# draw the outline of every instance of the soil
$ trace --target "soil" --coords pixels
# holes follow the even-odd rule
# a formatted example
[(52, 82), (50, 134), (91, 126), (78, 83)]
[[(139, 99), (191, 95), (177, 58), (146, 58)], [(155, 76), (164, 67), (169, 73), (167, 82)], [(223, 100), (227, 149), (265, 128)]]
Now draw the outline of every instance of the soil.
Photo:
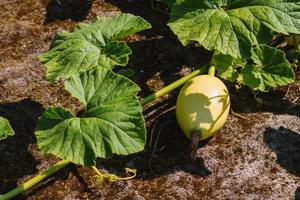
[[(232, 111), (226, 124), (215, 137), (201, 143), (197, 152), (198, 158), (194, 163), (190, 158), (190, 144), (180, 130), (175, 119), (174, 107), (178, 90), (151, 103), (144, 108), (149, 138), (145, 151), (126, 157), (116, 156), (109, 160), (98, 160), (97, 167), (122, 176), (125, 167), (137, 168), (138, 174), (135, 179), (113, 183), (107, 182), (101, 186), (93, 186), (91, 179), (95, 173), (89, 168), (72, 165), (66, 167), (33, 188), (20, 195), (15, 199), (46, 200), (105, 199), (222, 199), (272, 199), (281, 200), (300, 199), (300, 73), (298, 69), (296, 82), (289, 86), (276, 89), (264, 94), (255, 94), (246, 88), (238, 90), (233, 86), (228, 84), (231, 95)], [(152, 24), (153, 28), (126, 39), (133, 52), (128, 67), (134, 69), (135, 75), (132, 79), (143, 88), (139, 96), (144, 97), (188, 73), (193, 69), (209, 62), (211, 54), (200, 47), (193, 46), (183, 47), (166, 26), (168, 14), (152, 9), (150, 0), (108, 0), (104, 1), (76, 0), (1, 0), (0, 8), (0, 115), (9, 119), (16, 132), (15, 136), (0, 142), (0, 193), (5, 193), (17, 185), (28, 180), (58, 161), (53, 155), (42, 155), (35, 143), (34, 130), (37, 118), (50, 106), (64, 106), (78, 113), (82, 106), (64, 90), (61, 81), (51, 85), (44, 77), (45, 68), (37, 61), (37, 56), (46, 51), (56, 32), (62, 30), (72, 30), (79, 21), (90, 22), (97, 16), (109, 16), (121, 11), (142, 16)]]

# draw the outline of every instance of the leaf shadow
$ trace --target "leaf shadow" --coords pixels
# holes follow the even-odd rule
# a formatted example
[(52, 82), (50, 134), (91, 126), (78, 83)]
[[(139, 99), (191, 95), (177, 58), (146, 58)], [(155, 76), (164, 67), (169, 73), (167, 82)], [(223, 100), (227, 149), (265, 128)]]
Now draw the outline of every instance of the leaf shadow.
[(52, 22), (58, 19), (61, 20), (65, 20), (70, 19), (74, 21), (80, 21), (84, 20), (87, 16), (91, 8), (93, 0), (52, 0), (47, 4), (46, 13), (46, 17), (44, 23), (45, 24)]
[[(228, 85), (231, 96), (232, 107), (235, 112), (244, 113), (268, 112), (276, 114), (287, 114), (296, 116), (300, 117), (300, 105), (296, 103), (292, 102), (292, 100), (286, 97), (287, 90), (285, 86), (285, 88), (274, 89), (266, 93), (260, 93), (256, 94), (252, 92), (249, 88), (243, 88), (239, 90), (234, 89), (232, 85)], [(257, 101), (256, 98), (260, 98), (260, 101)], [(295, 90), (294, 93), (297, 93), (297, 90)]]
[(265, 129), (264, 136), (264, 141), (269, 148), (276, 153), (277, 157), (277, 163), (284, 168), (290, 173), (296, 176), (300, 177), (300, 133), (295, 132), (283, 127), (281, 127), (277, 129), (274, 129), (269, 127)]
[(163, 13), (156, 10), (152, 8), (151, 0), (143, 0), (143, 3), (139, 0), (107, 0), (106, 1), (120, 9), (122, 12), (129, 13), (143, 17), (146, 20), (152, 25), (152, 29), (150, 30), (145, 31), (139, 34), (147, 36), (153, 36), (159, 34), (166, 35), (166, 33), (170, 33), (171, 32), (169, 28), (166, 25), (168, 21), (168, 13)]
[[(204, 123), (208, 123), (212, 121), (213, 119), (212, 113), (210, 112), (209, 107), (211, 104), (210, 99), (212, 99), (202, 94), (194, 93), (193, 93), (186, 96), (185, 99), (186, 104), (188, 104), (190, 109), (195, 111), (194, 112), (193, 114), (194, 120), (192, 121), (200, 121)], [(195, 102), (200, 102), (204, 105), (202, 106), (197, 108), (193, 107), (195, 106)], [(205, 114), (206, 118), (202, 118), (203, 114)], [(192, 83), (190, 82), (189, 82), (190, 84)]]
[[(205, 106), (198, 108), (196, 117), (195, 118), (196, 121), (200, 121), (203, 123), (210, 123), (213, 121), (212, 126), (208, 129), (206, 130), (209, 132), (213, 130), (219, 121), (230, 105), (230, 100), (228, 91), (224, 90), (224, 95), (219, 95), (208, 98), (208, 97), (202, 94), (192, 94), (187, 96), (186, 98), (188, 99), (190, 98), (194, 100), (192, 101), (199, 102), (203, 102), (201, 103)], [(216, 101), (216, 99), (218, 103), (221, 103), (222, 107), (221, 109), (222, 111), (216, 118), (214, 121), (213, 118), (212, 114), (210, 111), (209, 107), (212, 101)], [(191, 105), (195, 105), (197, 103), (192, 103), (191, 101)], [(203, 116), (206, 116), (206, 118), (203, 118)]]
[(33, 174), (37, 172), (36, 167), (39, 163), (33, 156), (29, 151), (29, 145), (36, 142), (33, 132), (37, 120), (43, 111), (42, 105), (27, 99), (19, 102), (2, 104), (0, 106), (0, 116), (7, 118), (11, 124), (15, 132), (15, 135), (4, 140), (0, 141), (0, 161), (1, 165), (0, 170), (0, 193), (6, 192), (16, 186), (17, 180), (27, 175)]
[(128, 43), (133, 53), (127, 66), (135, 71), (135, 75), (132, 79), (142, 88), (140, 95), (144, 97), (182, 77), (194, 69), (195, 69), (208, 63), (211, 53), (201, 48), (193, 46), (183, 46), (178, 40), (171, 40), (166, 37), (162, 37), (146, 40)]

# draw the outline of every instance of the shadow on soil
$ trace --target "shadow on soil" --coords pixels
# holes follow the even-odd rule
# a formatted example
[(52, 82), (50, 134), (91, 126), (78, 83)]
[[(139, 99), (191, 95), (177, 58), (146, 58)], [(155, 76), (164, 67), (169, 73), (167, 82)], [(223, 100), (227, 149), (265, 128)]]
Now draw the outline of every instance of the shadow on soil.
[(36, 103), (29, 100), (24, 100), (16, 103), (2, 104), (0, 106), (0, 116), (7, 118), (10, 122), (15, 132), (15, 135), (4, 140), (0, 142), (0, 161), (1, 165), (0, 170), (0, 193), (6, 192), (16, 186), (17, 180), (22, 177), (37, 172), (36, 165), (39, 164), (32, 155), (32, 154), (28, 152), (29, 144), (35, 143), (34, 130), (35, 124), (37, 119), (43, 111), (42, 105)]
[(231, 96), (232, 107), (235, 112), (245, 113), (266, 112), (271, 112), (275, 114), (287, 114), (296, 116), (300, 117), (300, 104), (292, 103), (289, 99), (285, 97), (287, 92), (284, 90), (274, 90), (267, 93), (259, 93), (256, 97), (260, 99), (258, 101), (255, 99), (255, 94), (245, 87), (239, 90), (234, 89), (232, 84), (228, 86)]
[(275, 114), (287, 114), (296, 116), (300, 117), (300, 106), (299, 104), (295, 104), (291, 102), (287, 99), (285, 97), (286, 92), (277, 90), (278, 91), (272, 91), (266, 94), (262, 94), (261, 97), (263, 101), (263, 103), (260, 110), (274, 113)]
[(277, 157), (277, 163), (288, 171), (288, 172), (293, 174), (297, 176), (300, 176), (300, 133), (294, 132), (290, 130), (283, 127), (278, 128), (280, 129), (267, 128), (265, 132), (264, 133), (264, 141), (268, 146), (271, 149), (276, 153)]
[(48, 4), (46, 10), (47, 11), (46, 15), (45, 24), (54, 21), (58, 19), (63, 20), (70, 19), (74, 21), (80, 21), (84, 20), (87, 16), (92, 5), (92, 0), (51, 0)]
[[(193, 69), (206, 64), (211, 55), (211, 53), (201, 48), (193, 46), (189, 46), (185, 47), (181, 45), (178, 41), (174, 40), (170, 40), (166, 38), (155, 38), (157, 39), (146, 40), (134, 42), (128, 44), (132, 50), (133, 54), (130, 59), (128, 67), (135, 71), (134, 81), (138, 83), (142, 87), (142, 91), (141, 96), (145, 96), (152, 93), (154, 87), (156, 91), (157, 90), (165, 85), (167, 85), (180, 78), (188, 73)], [(189, 66), (185, 68), (181, 66)]]
[[(168, 13), (163, 13), (153, 9), (151, 4), (151, 0), (143, 0), (141, 3), (141, 0), (121, 0), (123, 1), (117, 0), (104, 0), (119, 8), (122, 12), (129, 13), (143, 17), (146, 20), (152, 25), (152, 29), (149, 31), (142, 32), (142, 35), (148, 36), (161, 35), (161, 34), (166, 35), (171, 32), (167, 26), (166, 25), (168, 21)], [(173, 34), (171, 34), (174, 38), (175, 38)]]

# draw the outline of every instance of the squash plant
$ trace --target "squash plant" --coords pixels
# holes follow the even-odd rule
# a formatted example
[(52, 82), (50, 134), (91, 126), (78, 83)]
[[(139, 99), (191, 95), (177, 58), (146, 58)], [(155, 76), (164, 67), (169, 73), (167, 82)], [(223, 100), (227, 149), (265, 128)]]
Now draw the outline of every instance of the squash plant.
[[(40, 117), (35, 131), (38, 145), (42, 152), (54, 154), (63, 160), (54, 165), (46, 171), (4, 195), (0, 196), (1, 200), (11, 198), (32, 186), (71, 162), (92, 167), (97, 174), (101, 174), (94, 165), (97, 157), (108, 158), (113, 154), (126, 155), (143, 150), (145, 143), (146, 134), (144, 120), (142, 113), (142, 106), (180, 86), (196, 76), (207, 71), (208, 66), (201, 67), (190, 74), (176, 81), (170, 85), (139, 101), (136, 96), (139, 88), (136, 84), (123, 76), (115, 73), (111, 70), (114, 66), (125, 66), (131, 53), (130, 48), (119, 39), (151, 27), (144, 19), (128, 14), (121, 14), (111, 18), (97, 18), (93, 24), (81, 24), (72, 32), (61, 32), (57, 34), (48, 52), (40, 56), (40, 60), (46, 67), (46, 76), (49, 81), (65, 79), (65, 89), (85, 105), (85, 111), (78, 116), (64, 108), (58, 107), (50, 108)], [(300, 34), (300, 2), (293, 0), (272, 0), (268, 1), (256, 0), (239, 1), (215, 0), (167, 0), (172, 9), (168, 25), (177, 36), (184, 46), (192, 42), (198, 42), (207, 49), (215, 52), (209, 67), (209, 74), (214, 77), (216, 69), (219, 76), (227, 80), (246, 85), (255, 90), (266, 91), (273, 87), (289, 84), (294, 81), (295, 75), (282, 50), (264, 45), (271, 41), (275, 33), (289, 34), (291, 33)]]

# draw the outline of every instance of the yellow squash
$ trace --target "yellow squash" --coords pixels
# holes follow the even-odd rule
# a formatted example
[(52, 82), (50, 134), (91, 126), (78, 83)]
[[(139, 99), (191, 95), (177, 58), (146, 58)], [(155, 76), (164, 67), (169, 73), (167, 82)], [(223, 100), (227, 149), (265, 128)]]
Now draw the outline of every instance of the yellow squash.
[(195, 132), (199, 132), (200, 140), (206, 139), (211, 136), (216, 132), (223, 126), (227, 119), (230, 107), (230, 97), (227, 89), (223, 82), (219, 79), (215, 77), (207, 75), (202, 75), (195, 77), (185, 84), (181, 90), (177, 100), (176, 109), (176, 115), (179, 125), (187, 137), (191, 139), (191, 134)]

